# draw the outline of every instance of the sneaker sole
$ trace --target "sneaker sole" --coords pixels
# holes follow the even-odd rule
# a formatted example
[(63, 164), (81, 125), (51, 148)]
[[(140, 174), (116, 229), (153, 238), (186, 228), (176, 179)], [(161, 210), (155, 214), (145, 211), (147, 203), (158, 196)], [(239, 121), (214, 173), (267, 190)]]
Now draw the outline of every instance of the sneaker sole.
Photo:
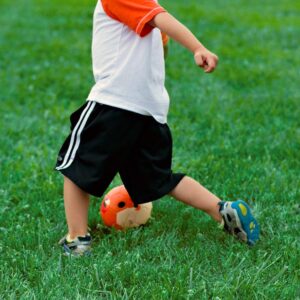
[(91, 253), (91, 249), (87, 249), (82, 251), (74, 250), (72, 252), (68, 246), (64, 245), (63, 244), (64, 253), (62, 253), (66, 256), (71, 257), (76, 257), (91, 256), (92, 252)]
[(253, 245), (258, 241), (259, 237), (259, 226), (257, 221), (252, 214), (251, 210), (247, 203), (241, 200), (237, 200), (239, 201), (236, 201), (231, 204), (231, 208), (235, 210), (237, 213), (238, 217), (236, 221), (240, 220), (236, 224), (239, 228), (241, 225), (241, 229), (246, 233), (248, 245), (252, 246)]

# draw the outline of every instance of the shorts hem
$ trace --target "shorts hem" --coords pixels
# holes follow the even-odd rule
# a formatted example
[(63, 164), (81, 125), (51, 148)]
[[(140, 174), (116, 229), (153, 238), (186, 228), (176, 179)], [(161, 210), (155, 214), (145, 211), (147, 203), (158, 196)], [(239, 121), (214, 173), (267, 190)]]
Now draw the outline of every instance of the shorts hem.
[(104, 191), (101, 193), (96, 193), (92, 191), (88, 191), (90, 190), (80, 184), (80, 180), (78, 180), (74, 175), (73, 177), (71, 173), (66, 170), (68, 169), (62, 169), (60, 170), (54, 169), (59, 172), (64, 176), (66, 177), (70, 180), (79, 188), (86, 193), (92, 196), (100, 198), (103, 195)]
[(135, 205), (156, 201), (165, 196), (175, 188), (179, 183), (186, 175), (187, 174), (180, 173), (176, 173), (172, 175), (172, 177), (171, 182), (167, 184), (162, 187), (157, 191), (151, 194), (149, 194), (139, 197), (139, 196), (134, 199), (132, 198), (133, 201)]

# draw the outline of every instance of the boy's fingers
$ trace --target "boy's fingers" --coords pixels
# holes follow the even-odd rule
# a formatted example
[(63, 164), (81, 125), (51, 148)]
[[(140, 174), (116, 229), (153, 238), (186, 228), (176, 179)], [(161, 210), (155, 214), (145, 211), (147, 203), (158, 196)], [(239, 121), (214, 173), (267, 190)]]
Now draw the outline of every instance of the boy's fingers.
[(215, 65), (209, 65), (205, 68), (205, 72), (208, 73), (210, 73), (214, 71), (215, 67)]
[(194, 57), (195, 61), (198, 66), (204, 69), (205, 72), (208, 73), (212, 72), (216, 67), (218, 62), (218, 57), (212, 53), (208, 52), (199, 52), (194, 55)]
[(206, 73), (210, 73), (214, 71), (215, 67), (216, 66), (210, 66), (206, 68), (205, 71)]
[(208, 57), (207, 60), (207, 68), (205, 68), (205, 72), (208, 73), (212, 72), (216, 67), (217, 66), (218, 58), (216, 57)]
[(194, 59), (195, 59), (195, 63), (200, 67), (204, 67), (204, 62), (203, 58), (201, 54), (195, 54)]

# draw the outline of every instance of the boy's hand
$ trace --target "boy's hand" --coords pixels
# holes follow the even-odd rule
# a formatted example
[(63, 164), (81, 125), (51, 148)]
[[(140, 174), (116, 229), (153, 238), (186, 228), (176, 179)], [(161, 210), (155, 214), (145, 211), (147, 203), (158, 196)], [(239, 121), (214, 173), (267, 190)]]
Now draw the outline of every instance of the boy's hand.
[(218, 62), (218, 58), (216, 55), (205, 48), (198, 48), (194, 53), (194, 58), (195, 62), (199, 67), (203, 68), (206, 73), (210, 73), (214, 71), (214, 70), (217, 66)]

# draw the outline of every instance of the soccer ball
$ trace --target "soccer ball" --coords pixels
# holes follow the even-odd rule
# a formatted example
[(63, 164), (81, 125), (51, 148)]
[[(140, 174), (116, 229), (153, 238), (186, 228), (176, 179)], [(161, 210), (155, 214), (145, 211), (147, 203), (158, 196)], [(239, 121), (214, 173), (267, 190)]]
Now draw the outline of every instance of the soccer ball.
[(133, 202), (124, 186), (123, 185), (112, 189), (104, 198), (100, 207), (100, 213), (103, 221), (106, 226), (113, 227), (119, 230), (128, 228), (137, 227), (141, 225), (146, 223), (149, 219), (151, 215), (152, 207), (152, 203), (139, 204), (136, 208)]

